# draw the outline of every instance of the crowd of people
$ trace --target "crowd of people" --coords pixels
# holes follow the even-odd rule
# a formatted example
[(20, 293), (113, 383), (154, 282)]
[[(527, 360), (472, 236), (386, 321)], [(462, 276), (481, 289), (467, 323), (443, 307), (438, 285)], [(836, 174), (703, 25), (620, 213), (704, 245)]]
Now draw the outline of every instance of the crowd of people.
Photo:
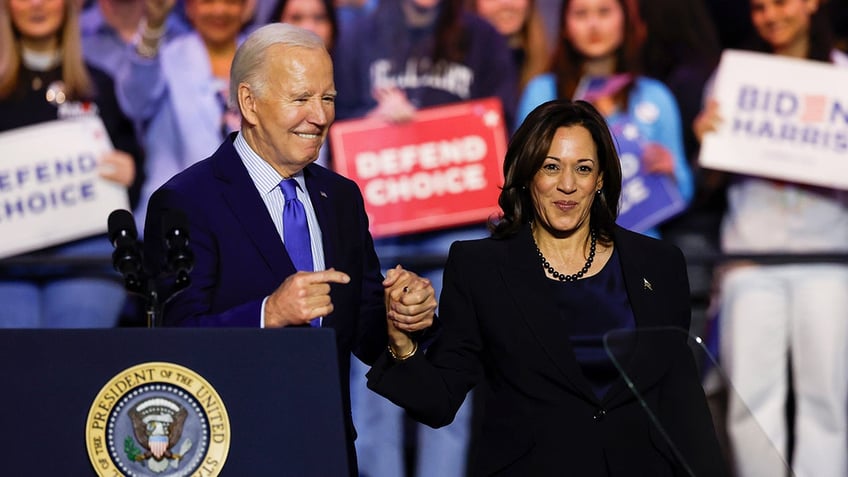
[[(171, 304), (171, 326), (333, 326), (340, 335), (340, 369), (349, 373), (348, 430), (360, 476), (538, 475), (557, 466), (584, 475), (626, 475), (634, 464), (649, 475), (781, 475), (788, 466), (800, 476), (848, 476), (848, 265), (843, 261), (809, 263), (804, 254), (848, 255), (848, 193), (837, 189), (703, 169), (698, 165), (699, 144), (722, 124), (712, 87), (722, 50), (729, 47), (845, 67), (844, 1), (815, 0), (295, 0), (0, 0), (0, 132), (82, 115), (99, 115), (115, 149), (97, 159), (100, 176), (126, 188), (141, 236), (159, 237), (162, 215), (172, 208), (189, 208), (198, 260), (192, 289)], [(509, 137), (498, 220), (371, 240), (361, 196), (351, 182), (331, 172), (334, 143), (326, 139), (333, 119), (375, 118), (390, 124), (409, 123), (420, 109), (491, 97), (499, 99)], [(142, 325), (141, 309), (124, 291), (118, 275), (76, 272), (57, 259), (108, 257), (113, 249), (106, 236), (94, 236), (29, 252), (0, 265), (0, 327), (82, 328)], [(740, 399), (727, 401), (727, 447), (721, 451), (688, 358), (667, 369), (661, 385), (639, 398), (659, 420), (641, 422), (606, 355), (604, 337), (613, 329), (638, 338), (648, 328), (665, 325), (718, 336), (718, 359)], [(631, 232), (615, 224), (623, 189), (622, 162), (635, 154), (640, 171), (666, 180), (683, 210)], [(308, 265), (281, 256), (267, 236), (286, 242), (286, 215), (294, 197), (307, 229)], [(639, 339), (624, 339), (620, 346), (638, 376), (658, 374), (656, 360)], [(710, 323), (692, 323), (687, 294), (711, 289)], [(380, 261), (382, 257), (444, 256), (440, 264), (412, 272)], [(151, 272), (165, 252), (156, 240), (143, 241)], [(323, 226), (345, 231), (357, 247), (339, 248)], [(337, 203), (357, 211), (336, 224), (325, 211)], [(633, 448), (630, 437), (658, 432), (653, 447)], [(425, 355), (417, 349), (433, 322), (437, 337)], [(717, 263), (697, 259), (725, 253), (742, 259)], [(663, 392), (686, 400), (686, 406), (665, 406)], [(666, 337), (654, 342), (674, 350), (681, 340)], [(533, 314), (562, 320), (516, 322)], [(757, 458), (765, 442), (777, 458)], [(757, 261), (762, 254), (783, 256), (779, 263)], [(299, 29), (264, 29), (264, 25), (292, 24)], [(256, 269), (283, 260), (263, 277)], [(671, 244), (697, 263), (688, 265)], [(259, 206), (274, 219), (249, 212)], [(235, 251), (253, 241), (258, 250)], [(608, 427), (598, 430), (598, 411)], [(649, 271), (640, 253), (654, 260)]]

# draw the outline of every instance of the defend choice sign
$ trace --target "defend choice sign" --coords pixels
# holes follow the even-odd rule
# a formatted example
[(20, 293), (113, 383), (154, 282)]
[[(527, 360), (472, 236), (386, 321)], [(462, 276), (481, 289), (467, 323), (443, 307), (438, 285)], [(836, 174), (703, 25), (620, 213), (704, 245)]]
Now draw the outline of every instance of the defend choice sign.
[(484, 221), (493, 213), (498, 211), (497, 200), (503, 181), (502, 166), (507, 140), (500, 101), (496, 99), (484, 99), (419, 110), (411, 123), (392, 125), (376, 119), (340, 121), (331, 127), (330, 134), (333, 147), (333, 160), (336, 171), (356, 182), (362, 190), (372, 234), (376, 237), (401, 234)]
[(723, 121), (718, 131), (705, 136), (699, 160), (704, 167), (848, 190), (848, 70), (830, 64), (741, 51), (724, 51), (715, 79), (714, 96), (718, 101)]
[(82, 117), (55, 121), (13, 130), (0, 134), (0, 258), (6, 257), (106, 231), (108, 214), (116, 208), (129, 208), (126, 190), (120, 185), (99, 178), (97, 171), (98, 157), (113, 149), (100, 117)]

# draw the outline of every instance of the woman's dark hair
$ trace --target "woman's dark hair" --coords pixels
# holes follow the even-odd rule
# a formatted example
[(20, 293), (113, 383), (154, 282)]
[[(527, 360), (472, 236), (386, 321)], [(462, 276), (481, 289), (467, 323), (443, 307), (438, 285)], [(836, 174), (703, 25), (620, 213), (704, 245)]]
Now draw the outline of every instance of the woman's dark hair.
[[(332, 51), (339, 37), (338, 21), (333, 0), (322, 0), (325, 10), (331, 26), (331, 33), (330, 44), (326, 45), (328, 50)], [(276, 5), (270, 18), (272, 22), (279, 22), (286, 6), (290, 0), (278, 0)]]
[[(828, 7), (831, 2), (820, 0), (817, 10), (812, 14), (810, 19), (809, 42), (809, 50), (807, 54), (807, 59), (827, 62), (831, 62), (831, 54), (835, 44), (835, 40), (830, 22), (829, 9)], [(773, 50), (770, 44), (760, 37), (755, 28), (752, 28), (752, 37), (746, 46), (750, 50), (762, 52), (771, 53)]]
[[(582, 76), (585, 59), (582, 53), (578, 52), (566, 37), (566, 13), (571, 0), (564, 0), (562, 6), (560, 17), (559, 41), (552, 59), (550, 69), (554, 74), (556, 78), (558, 98), (572, 98)], [(616, 59), (615, 73), (626, 73), (637, 75), (642, 73), (641, 55), (646, 32), (634, 0), (617, 0), (623, 10), (624, 34), (621, 44), (615, 53)], [(633, 85), (624, 88), (618, 100), (623, 103), (627, 102), (629, 93)]]
[(438, 19), (436, 21), (436, 33), (435, 46), (432, 59), (435, 63), (441, 60), (460, 62), (464, 61), (470, 42), (469, 34), (465, 29), (462, 16), (463, 8), (462, 0), (442, 0)]
[(682, 64), (702, 64), (712, 72), (717, 66), (721, 51), (719, 36), (711, 15), (702, 0), (651, 0), (639, 2), (639, 11), (647, 29), (647, 34), (643, 49), (643, 65), (645, 75), (665, 81)]
[(509, 237), (535, 218), (535, 209), (529, 188), (535, 175), (542, 166), (551, 146), (556, 130), (564, 127), (581, 126), (589, 132), (597, 148), (600, 174), (603, 178), (602, 192), (592, 203), (590, 214), (590, 225), (597, 230), (601, 240), (607, 242), (611, 240), (618, 209), (622, 177), (620, 163), (614, 142), (605, 120), (589, 102), (558, 99), (541, 104), (532, 111), (513, 135), (508, 147), (503, 167), (505, 180), (498, 202), (503, 214), (497, 219), (489, 220), (493, 238)]

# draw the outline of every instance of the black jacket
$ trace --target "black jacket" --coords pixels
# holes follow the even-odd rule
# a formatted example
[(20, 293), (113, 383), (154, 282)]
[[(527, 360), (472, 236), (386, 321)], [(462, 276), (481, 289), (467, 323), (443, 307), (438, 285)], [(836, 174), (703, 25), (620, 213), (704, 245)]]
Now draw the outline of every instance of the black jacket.
[(440, 304), (443, 333), (428, 351), (398, 365), (384, 355), (368, 373), (369, 387), (407, 409), (414, 418), (435, 428), (450, 423), (469, 389), (483, 379), (488, 386), (477, 455), (471, 457), (471, 475), (496, 475), (652, 476), (694, 475), (707, 477), (728, 475), (684, 331), (647, 332), (652, 328), (688, 330), (690, 321), (689, 291), (684, 258), (677, 247), (618, 228), (614, 235), (637, 332), (629, 336), (633, 351), (622, 363), (651, 413), (647, 412), (620, 377), (602, 399), (596, 398), (575, 357), (563, 319), (551, 295), (528, 226), (513, 237), (454, 243), (447, 261)]

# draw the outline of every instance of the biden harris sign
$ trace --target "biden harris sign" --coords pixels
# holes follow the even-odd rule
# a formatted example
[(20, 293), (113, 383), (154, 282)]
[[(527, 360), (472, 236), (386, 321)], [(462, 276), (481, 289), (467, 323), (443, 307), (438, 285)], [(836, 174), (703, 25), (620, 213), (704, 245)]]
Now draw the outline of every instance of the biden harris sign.
[(715, 79), (713, 97), (718, 101), (721, 124), (716, 132), (705, 135), (699, 159), (700, 164), (706, 168), (848, 190), (848, 70), (831, 64), (758, 53), (728, 50), (723, 53)]
[(0, 134), (0, 238), (0, 258), (7, 257), (80, 238), (106, 232), (107, 216), (113, 209), (129, 207), (126, 189), (118, 184), (100, 178), (98, 172), (99, 157), (113, 149), (102, 121), (96, 115), (76, 118), (58, 120), (8, 131)]

